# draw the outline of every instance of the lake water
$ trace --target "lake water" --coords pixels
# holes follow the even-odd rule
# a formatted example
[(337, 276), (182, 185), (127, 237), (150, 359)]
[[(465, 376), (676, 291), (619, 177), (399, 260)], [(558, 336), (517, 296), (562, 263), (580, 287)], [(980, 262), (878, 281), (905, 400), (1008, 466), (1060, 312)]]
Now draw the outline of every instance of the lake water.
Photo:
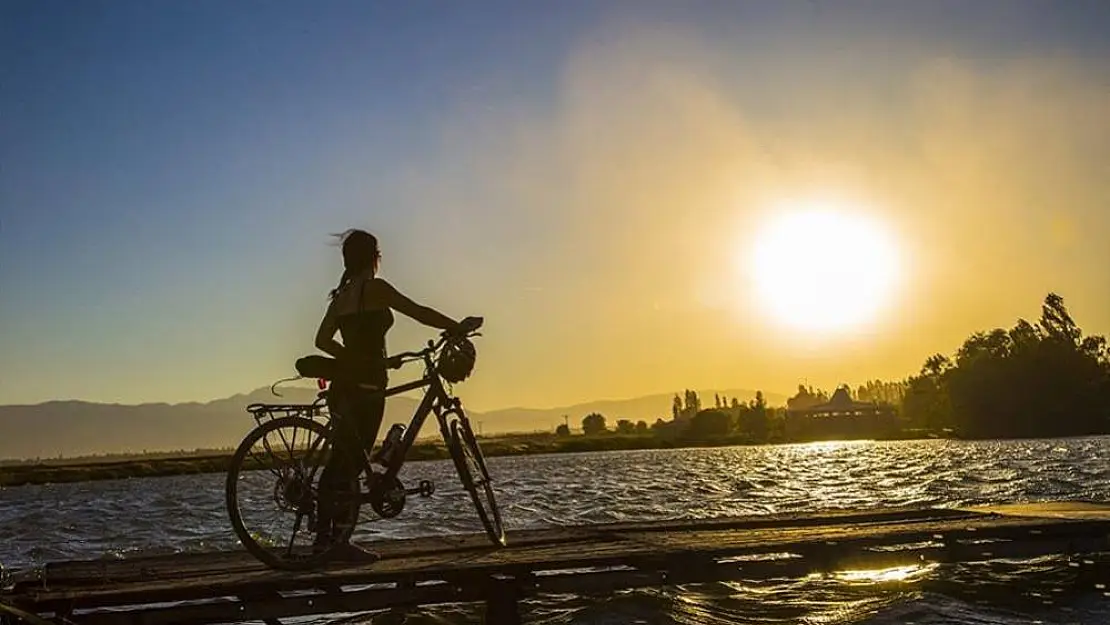
[[(1051, 500), (1110, 501), (1110, 437), (982, 442), (930, 441), (871, 442), (619, 452), (495, 458), (489, 461), (508, 529), (615, 521), (767, 514), (781, 512), (896, 506), (946, 506)], [(1064, 559), (1043, 559), (925, 568), (896, 581), (873, 579), (811, 578), (750, 583), (713, 584), (622, 592), (607, 598), (545, 597), (526, 603), (526, 622), (560, 624), (598, 623), (703, 624), (731, 623), (864, 624), (945, 624), (1110, 623), (1110, 599), (1102, 589), (1072, 584)], [(30, 568), (50, 560), (234, 548), (236, 544), (224, 507), (222, 474), (8, 488), (0, 491), (0, 563), (10, 569)], [(458, 484), (449, 461), (410, 464), (402, 477), (406, 483), (433, 478), (439, 491), (430, 499), (413, 498), (397, 519), (363, 525), (356, 541), (481, 530), (474, 512)], [(405, 623), (470, 622), (476, 615), (467, 607), (441, 607), (410, 614)]]

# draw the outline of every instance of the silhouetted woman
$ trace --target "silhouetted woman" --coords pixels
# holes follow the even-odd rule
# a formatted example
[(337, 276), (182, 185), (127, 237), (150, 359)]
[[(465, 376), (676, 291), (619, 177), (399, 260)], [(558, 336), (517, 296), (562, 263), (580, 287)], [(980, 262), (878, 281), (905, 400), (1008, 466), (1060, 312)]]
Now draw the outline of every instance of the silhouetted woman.
[[(317, 331), (315, 342), (317, 348), (335, 358), (336, 371), (333, 376), (329, 404), (337, 435), (333, 443), (333, 451), (320, 477), (320, 500), (316, 543), (323, 548), (343, 533), (339, 523), (354, 522), (349, 516), (331, 505), (335, 493), (345, 490), (362, 467), (360, 441), (368, 452), (376, 439), (384, 414), (384, 395), (374, 389), (385, 390), (387, 383), (386, 333), (393, 324), (393, 310), (431, 327), (452, 331), (465, 331), (471, 324), (471, 317), (459, 323), (435, 310), (415, 303), (377, 275), (381, 256), (377, 238), (363, 230), (350, 230), (341, 235), (344, 269), (338, 285), (330, 294), (330, 303)], [(372, 554), (347, 545), (338, 556), (374, 558)], [(341, 335), (342, 343), (335, 340), (336, 331)], [(297, 363), (300, 371), (307, 358)]]

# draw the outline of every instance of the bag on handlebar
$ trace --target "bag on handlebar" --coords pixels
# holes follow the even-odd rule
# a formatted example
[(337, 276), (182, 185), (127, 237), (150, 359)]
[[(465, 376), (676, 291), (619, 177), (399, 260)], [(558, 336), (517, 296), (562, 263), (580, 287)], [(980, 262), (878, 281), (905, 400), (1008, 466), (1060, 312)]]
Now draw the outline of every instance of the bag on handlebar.
[(458, 383), (464, 381), (472, 373), (476, 360), (476, 351), (473, 343), (463, 336), (450, 339), (446, 342), (437, 359), (437, 369), (440, 376), (450, 383)]

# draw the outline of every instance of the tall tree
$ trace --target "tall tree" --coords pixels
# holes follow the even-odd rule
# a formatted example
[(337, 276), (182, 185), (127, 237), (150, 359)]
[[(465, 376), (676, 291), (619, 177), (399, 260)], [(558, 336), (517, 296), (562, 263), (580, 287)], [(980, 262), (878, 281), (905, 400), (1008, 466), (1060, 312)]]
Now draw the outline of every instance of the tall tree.
[(606, 420), (604, 416), (599, 413), (594, 412), (585, 416), (582, 421), (582, 430), (585, 435), (595, 435), (603, 433), (607, 431)]
[(708, 409), (697, 412), (689, 423), (686, 433), (688, 437), (698, 440), (710, 440), (725, 437), (731, 432), (731, 420), (729, 415), (718, 409)]
[(903, 413), (912, 424), (925, 427), (952, 427), (968, 437), (1025, 437), (1094, 434), (1110, 431), (1110, 365), (1105, 357), (1105, 337), (1084, 337), (1059, 295), (1051, 292), (1043, 301), (1041, 319), (1035, 324), (1020, 318), (1010, 330), (998, 329), (972, 334), (957, 351), (953, 361), (937, 354), (926, 361), (921, 373), (908, 381), (903, 402)]

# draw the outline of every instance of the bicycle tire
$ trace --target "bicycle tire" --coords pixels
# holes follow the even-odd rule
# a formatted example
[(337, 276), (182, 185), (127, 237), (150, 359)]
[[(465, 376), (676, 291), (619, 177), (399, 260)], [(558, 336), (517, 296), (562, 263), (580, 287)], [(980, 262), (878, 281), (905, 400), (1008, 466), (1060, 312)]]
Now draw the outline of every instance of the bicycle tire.
[[(225, 493), (226, 505), (234, 531), (243, 546), (250, 554), (269, 567), (282, 570), (306, 570), (319, 567), (330, 559), (338, 546), (348, 538), (354, 529), (354, 522), (348, 523), (341, 536), (324, 549), (316, 552), (301, 553), (284, 557), (268, 548), (257, 539), (244, 522), (239, 499), (239, 484), (242, 474), (255, 469), (245, 466), (246, 459), (256, 444), (266, 438), (267, 434), (285, 427), (299, 427), (310, 431), (322, 440), (315, 448), (322, 454), (330, 453), (329, 429), (320, 422), (302, 417), (289, 416), (271, 420), (253, 429), (242, 441), (233, 456), (226, 476)], [(358, 489), (358, 482), (356, 477), (352, 485), (354, 489)], [(273, 451), (267, 451), (266, 455), (273, 456)], [(358, 518), (355, 508), (354, 519)]]
[[(487, 535), (493, 544), (500, 547), (506, 545), (506, 537), (501, 516), (492, 487), (492, 483), (480, 448), (467, 420), (463, 417), (451, 423), (450, 451), (464, 488), (469, 493)], [(475, 471), (479, 480), (475, 480)]]

